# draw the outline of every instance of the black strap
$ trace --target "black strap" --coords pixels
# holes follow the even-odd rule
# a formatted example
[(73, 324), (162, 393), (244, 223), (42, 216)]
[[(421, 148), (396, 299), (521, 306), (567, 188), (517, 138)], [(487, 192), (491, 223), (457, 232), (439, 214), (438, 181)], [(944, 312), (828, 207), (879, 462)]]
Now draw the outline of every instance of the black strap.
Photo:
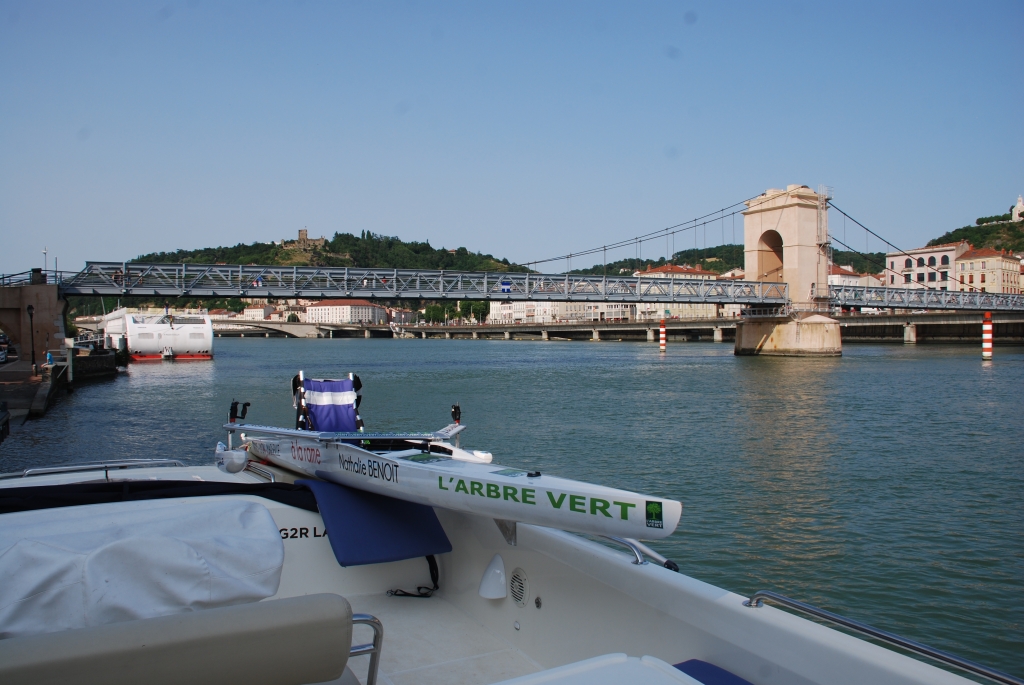
[(411, 593), (401, 589), (390, 590), (386, 592), (388, 596), (423, 598), (428, 598), (432, 596), (433, 592), (439, 589), (438, 580), (439, 582), (439, 572), (437, 563), (434, 555), (427, 555), (426, 559), (428, 563), (431, 580), (433, 587), (417, 586), (417, 593)]

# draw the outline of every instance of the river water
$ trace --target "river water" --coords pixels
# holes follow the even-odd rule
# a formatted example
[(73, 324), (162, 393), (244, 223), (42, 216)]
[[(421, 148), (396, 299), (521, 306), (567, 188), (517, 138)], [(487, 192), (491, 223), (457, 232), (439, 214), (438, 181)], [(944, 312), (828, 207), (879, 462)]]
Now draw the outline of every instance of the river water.
[(288, 426), (294, 421), (288, 382), (299, 368), (316, 378), (356, 371), (365, 383), (362, 414), (369, 430), (429, 430), (448, 424), (450, 404), (457, 401), (463, 408), (463, 446), (493, 451), (497, 463), (675, 498), (685, 503), (681, 525), (672, 538), (655, 546), (689, 575), (742, 594), (771, 589), (1018, 675), (1024, 675), (1024, 447), (1022, 443), (1024, 347), (996, 347), (994, 363), (982, 363), (978, 346), (846, 345), (842, 359), (735, 358), (730, 344), (680, 343), (661, 356), (655, 344), (623, 343), (349, 339), (218, 339), (215, 362), (136, 364), (115, 380), (81, 386), (40, 420), (23, 425), (0, 448), (0, 472), (78, 459), (167, 457), (209, 464), (231, 399), (253, 402), (247, 421)]

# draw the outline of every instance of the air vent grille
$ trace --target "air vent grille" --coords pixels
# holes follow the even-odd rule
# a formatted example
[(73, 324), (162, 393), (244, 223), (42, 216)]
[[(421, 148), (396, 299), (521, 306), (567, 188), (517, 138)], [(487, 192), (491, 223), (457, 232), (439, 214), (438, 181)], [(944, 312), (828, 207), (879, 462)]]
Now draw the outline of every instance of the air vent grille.
[(519, 567), (513, 570), (509, 583), (511, 595), (516, 604), (521, 607), (525, 606), (529, 596), (529, 591), (528, 580), (525, 571)]

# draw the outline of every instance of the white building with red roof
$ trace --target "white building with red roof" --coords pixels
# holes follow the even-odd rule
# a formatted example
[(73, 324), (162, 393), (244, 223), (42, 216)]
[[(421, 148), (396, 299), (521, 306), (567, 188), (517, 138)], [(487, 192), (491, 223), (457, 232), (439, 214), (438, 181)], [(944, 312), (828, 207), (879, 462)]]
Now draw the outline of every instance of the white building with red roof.
[(953, 268), (958, 257), (970, 249), (970, 245), (965, 241), (958, 243), (950, 243), (913, 249), (905, 251), (891, 252), (886, 254), (886, 267), (884, 273), (887, 287), (901, 287), (915, 289), (920, 288), (946, 290), (953, 288)]
[(343, 324), (349, 324), (356, 323), (378, 325), (387, 323), (387, 313), (385, 308), (367, 300), (355, 299), (335, 299), (319, 301), (306, 307), (306, 323)]
[(969, 249), (956, 258), (956, 289), (967, 292), (981, 292), (1011, 294), (1021, 294), (1021, 263), (1011, 252), (990, 248)]
[[(668, 303), (638, 302), (635, 306), (635, 318), (639, 321), (654, 321), (662, 319), (696, 319), (717, 318), (722, 316), (722, 305), (699, 303)], [(661, 266), (633, 273), (634, 277), (686, 280), (719, 280), (719, 273), (705, 270), (699, 266), (694, 267), (687, 264), (679, 265), (669, 263)]]

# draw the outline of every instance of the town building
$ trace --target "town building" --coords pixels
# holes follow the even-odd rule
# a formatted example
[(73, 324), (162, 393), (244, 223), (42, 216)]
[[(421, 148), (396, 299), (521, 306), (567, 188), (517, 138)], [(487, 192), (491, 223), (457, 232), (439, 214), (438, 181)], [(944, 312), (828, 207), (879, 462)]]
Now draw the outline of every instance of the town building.
[(286, 322), (290, 321), (297, 322), (306, 322), (306, 307), (294, 305), (280, 306), (268, 316), (271, 321), (281, 321)]
[(323, 300), (306, 307), (306, 323), (344, 324), (357, 323), (376, 325), (387, 323), (387, 313), (385, 308), (366, 300), (352, 299), (336, 299), (332, 300)]
[(407, 309), (388, 308), (387, 313), (389, 321), (398, 324), (409, 324), (416, 323), (419, 317), (419, 313), (415, 311)]
[[(697, 319), (716, 318), (722, 315), (722, 305), (703, 303), (664, 303), (640, 302), (635, 304), (637, 321), (656, 321), (662, 319)], [(633, 273), (634, 277), (692, 280), (719, 280), (719, 273), (704, 270), (700, 266), (692, 267), (688, 265), (665, 264), (645, 271), (637, 271)]]
[(265, 320), (276, 310), (273, 306), (264, 304), (264, 305), (246, 307), (241, 318), (245, 320)]
[(584, 303), (584, 322), (631, 322), (637, 320), (637, 303), (606, 302)]
[(833, 286), (857, 286), (861, 285), (861, 275), (854, 270), (852, 265), (848, 265), (842, 266), (834, 264), (830, 264), (828, 279), (828, 285)]
[(585, 319), (586, 303), (539, 301), (491, 301), (487, 321), (492, 324), (550, 323), (580, 321)]
[(956, 258), (956, 286), (960, 291), (1011, 294), (1021, 294), (1021, 263), (1014, 255), (1006, 251), (989, 248), (969, 249)]
[(489, 324), (503, 325), (545, 323), (566, 323), (608, 321), (636, 321), (636, 303), (570, 302), (534, 301), (491, 301), (487, 320)]
[(965, 241), (958, 243), (950, 243), (904, 251), (886, 253), (886, 268), (883, 273), (887, 281), (886, 287), (917, 288), (946, 290), (952, 287), (954, 264), (959, 256), (970, 249), (970, 245)]
[(828, 280), (828, 285), (833, 286), (845, 286), (882, 287), (883, 283), (883, 275), (879, 274), (859, 273), (855, 271), (852, 265), (840, 265), (830, 264)]
[(233, 318), (237, 318), (237, 313), (226, 309), (214, 309), (207, 312), (212, 320), (223, 320)]

